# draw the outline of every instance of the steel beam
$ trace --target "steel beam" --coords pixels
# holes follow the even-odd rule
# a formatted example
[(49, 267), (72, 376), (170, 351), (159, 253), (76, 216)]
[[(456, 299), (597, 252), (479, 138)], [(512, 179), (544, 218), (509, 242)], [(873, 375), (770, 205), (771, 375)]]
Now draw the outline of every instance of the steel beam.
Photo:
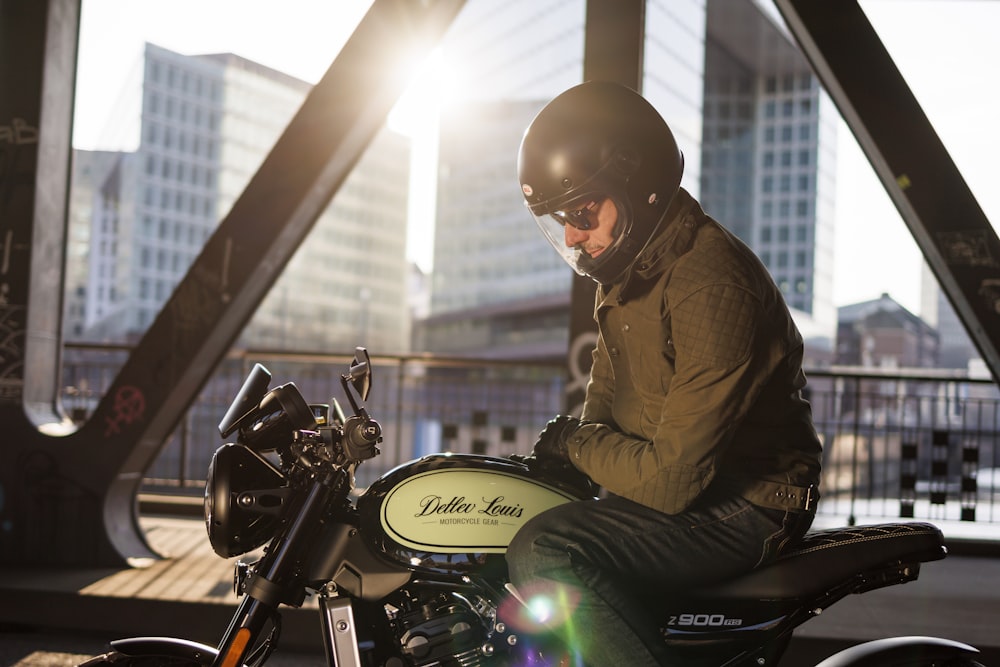
[(1000, 377), (1000, 240), (858, 3), (853, 0), (774, 0), (799, 45), (848, 124), (954, 308), (986, 362), (996, 382)]

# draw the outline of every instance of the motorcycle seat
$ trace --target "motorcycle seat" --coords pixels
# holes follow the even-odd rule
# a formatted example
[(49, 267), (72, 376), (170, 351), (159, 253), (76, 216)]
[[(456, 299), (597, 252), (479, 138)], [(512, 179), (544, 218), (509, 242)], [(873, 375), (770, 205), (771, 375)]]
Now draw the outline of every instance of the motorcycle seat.
[(795, 545), (773, 562), (739, 577), (697, 591), (698, 598), (791, 599), (818, 595), (856, 577), (860, 586), (877, 587), (877, 573), (906, 565), (896, 581), (885, 583), (899, 583), (916, 578), (920, 563), (945, 558), (946, 550), (941, 530), (932, 524), (919, 522), (902, 522), (836, 528), (810, 531)]

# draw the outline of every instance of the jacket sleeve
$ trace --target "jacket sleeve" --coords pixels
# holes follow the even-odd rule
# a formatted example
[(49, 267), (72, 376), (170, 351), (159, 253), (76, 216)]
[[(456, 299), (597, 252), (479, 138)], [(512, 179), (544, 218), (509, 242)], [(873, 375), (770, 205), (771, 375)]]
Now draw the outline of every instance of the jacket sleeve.
[(687, 508), (714, 477), (716, 461), (731, 439), (732, 434), (749, 410), (766, 378), (780, 359), (773, 336), (762, 335), (768, 328), (764, 311), (757, 297), (749, 290), (731, 282), (702, 286), (673, 305), (671, 329), (675, 351), (675, 374), (662, 401), (659, 423), (651, 442), (623, 434), (607, 423), (588, 425), (578, 430), (570, 443), (570, 455), (575, 465), (610, 492), (673, 515)]

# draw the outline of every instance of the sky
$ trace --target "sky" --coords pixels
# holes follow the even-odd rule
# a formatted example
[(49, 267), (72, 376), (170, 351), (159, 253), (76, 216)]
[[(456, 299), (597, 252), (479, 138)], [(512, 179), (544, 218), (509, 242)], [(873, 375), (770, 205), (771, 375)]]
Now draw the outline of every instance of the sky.
[[(147, 41), (184, 54), (231, 52), (313, 83), (319, 80), (370, 4), (368, 0), (83, 0), (73, 146), (83, 149), (118, 149), (107, 122), (128, 80), (138, 77), (143, 45)], [(1000, 60), (1000, 43), (994, 32), (1000, 21), (1000, 3), (993, 0), (860, 0), (866, 13), (990, 220), (1000, 220), (1000, 191), (990, 180), (1000, 153), (1000, 136), (995, 119), (1000, 117), (1000, 101), (997, 96), (995, 66)], [(835, 269), (834, 302), (838, 306), (876, 298), (885, 291), (915, 314), (920, 314), (921, 254), (846, 125), (839, 130), (835, 238)], [(411, 258), (427, 266), (428, 234), (413, 234), (410, 246)]]

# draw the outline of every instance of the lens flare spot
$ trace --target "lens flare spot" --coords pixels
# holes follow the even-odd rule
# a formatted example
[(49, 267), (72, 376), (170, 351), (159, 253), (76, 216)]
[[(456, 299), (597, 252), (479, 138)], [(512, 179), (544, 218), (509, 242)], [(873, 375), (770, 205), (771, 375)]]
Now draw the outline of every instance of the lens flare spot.
[(528, 610), (531, 615), (538, 623), (547, 624), (553, 618), (554, 610), (554, 606), (548, 597), (541, 596), (537, 596), (528, 602)]
[(502, 606), (499, 614), (507, 624), (521, 632), (534, 633), (543, 633), (547, 631), (560, 629), (569, 622), (580, 601), (580, 594), (573, 588), (551, 582), (538, 582), (530, 587), (519, 588), (517, 596), (508, 598)]

